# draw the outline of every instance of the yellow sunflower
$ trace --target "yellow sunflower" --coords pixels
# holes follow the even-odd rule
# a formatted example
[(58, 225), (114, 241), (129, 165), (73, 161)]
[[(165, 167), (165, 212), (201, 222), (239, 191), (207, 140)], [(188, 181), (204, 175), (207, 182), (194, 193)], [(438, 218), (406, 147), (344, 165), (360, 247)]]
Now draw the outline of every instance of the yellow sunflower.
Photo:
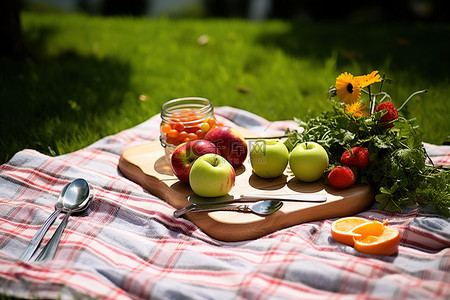
[(346, 106), (345, 113), (354, 115), (353, 116), (353, 117), (358, 118), (364, 116), (369, 116), (369, 112), (366, 110), (367, 106), (358, 101), (354, 103)]
[(360, 87), (363, 88), (368, 86), (372, 84), (377, 82), (381, 82), (381, 79), (379, 74), (378, 73), (377, 75), (378, 71), (374, 71), (369, 74), (360, 76), (355, 76), (355, 78), (359, 83)]
[(336, 88), (336, 93), (339, 99), (343, 102), (347, 104), (352, 104), (358, 101), (361, 95), (359, 83), (352, 74), (345, 72), (337, 77), (335, 86)]

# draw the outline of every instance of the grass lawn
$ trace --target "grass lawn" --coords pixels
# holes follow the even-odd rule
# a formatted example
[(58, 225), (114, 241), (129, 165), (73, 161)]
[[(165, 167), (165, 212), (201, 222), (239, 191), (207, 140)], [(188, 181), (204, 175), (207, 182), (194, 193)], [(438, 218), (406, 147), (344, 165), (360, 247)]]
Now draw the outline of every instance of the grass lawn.
[[(316, 115), (330, 108), (327, 102), (327, 91), (340, 73), (346, 71), (360, 76), (376, 69), (394, 79), (394, 83), (386, 87), (397, 107), (415, 90), (428, 89), (429, 93), (413, 98), (405, 112), (408, 117), (415, 117), (424, 134), (424, 141), (441, 144), (449, 139), (450, 129), (450, 93), (448, 56), (450, 45), (446, 39), (450, 34), (450, 24), (380, 24), (298, 23), (283, 21), (256, 23), (243, 20), (196, 20), (109, 18), (69, 14), (44, 14), (22, 13), (22, 26), (27, 45), (34, 58), (21, 63), (0, 59), (0, 164), (5, 162), (23, 148), (31, 148), (50, 155), (58, 155), (82, 148), (103, 137), (138, 124), (160, 112), (160, 106), (169, 99), (187, 96), (200, 96), (210, 98), (215, 106), (229, 105), (248, 110), (271, 120), (299, 118)], [(203, 35), (209, 37), (206, 44), (198, 43), (198, 38)]]

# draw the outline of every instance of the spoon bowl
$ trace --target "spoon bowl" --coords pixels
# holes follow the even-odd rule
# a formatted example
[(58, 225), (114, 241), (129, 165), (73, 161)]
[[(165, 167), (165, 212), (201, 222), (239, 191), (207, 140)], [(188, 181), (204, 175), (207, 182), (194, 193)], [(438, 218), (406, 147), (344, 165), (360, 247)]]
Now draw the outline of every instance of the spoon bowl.
[(260, 215), (269, 215), (277, 211), (283, 206), (283, 202), (276, 200), (267, 200), (263, 201), (260, 201), (255, 203), (249, 207), (252, 211), (253, 212)]
[(69, 212), (73, 212), (75, 210), (82, 208), (84, 203), (89, 199), (90, 189), (89, 184), (83, 179), (80, 178), (73, 181), (67, 189), (63, 201), (63, 208)]

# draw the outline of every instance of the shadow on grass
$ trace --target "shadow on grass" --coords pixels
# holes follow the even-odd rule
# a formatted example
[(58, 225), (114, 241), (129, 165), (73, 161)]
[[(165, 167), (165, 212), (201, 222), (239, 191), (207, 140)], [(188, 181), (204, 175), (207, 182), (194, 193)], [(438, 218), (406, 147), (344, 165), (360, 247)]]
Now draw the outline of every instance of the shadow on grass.
[[(0, 142), (0, 163), (4, 163), (11, 158), (14, 153), (25, 148), (31, 148), (46, 154), (54, 155), (61, 154), (55, 141), (64, 144), (76, 144), (77, 140), (82, 141), (94, 142), (97, 137), (109, 134), (103, 131), (100, 124), (114, 121), (115, 112), (123, 101), (123, 94), (129, 89), (129, 81), (130, 67), (125, 63), (107, 58), (100, 58), (89, 55), (81, 55), (70, 50), (52, 55), (51, 45), (47, 44), (48, 37), (53, 33), (51, 28), (42, 27), (26, 34), (27, 45), (32, 57), (22, 62), (2, 59), (1, 63), (0, 82), (3, 87), (0, 91), (0, 132), (2, 132)], [(89, 137), (81, 136), (86, 133), (95, 132), (96, 136)], [(94, 127), (92, 120), (96, 120)]]
[(450, 32), (450, 27), (447, 23), (442, 25), (434, 24), (359, 24), (337, 23), (308, 23), (292, 22), (290, 28), (283, 33), (265, 34), (260, 36), (258, 42), (266, 46), (278, 47), (290, 55), (297, 57), (305, 57), (322, 63), (335, 52), (337, 57), (336, 68), (340, 71), (347, 71), (348, 66), (356, 65), (360, 67), (363, 72), (370, 72), (372, 68), (377, 69), (385, 68), (392, 72), (401, 72), (408, 73), (412, 76), (420, 76), (431, 80), (448, 78), (448, 64), (442, 61), (450, 50), (450, 44), (444, 39)]

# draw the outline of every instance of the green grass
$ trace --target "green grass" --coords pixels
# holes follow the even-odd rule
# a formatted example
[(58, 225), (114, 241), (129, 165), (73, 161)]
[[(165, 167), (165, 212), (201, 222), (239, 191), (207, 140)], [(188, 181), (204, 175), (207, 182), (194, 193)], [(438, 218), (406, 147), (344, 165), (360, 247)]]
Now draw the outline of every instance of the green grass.
[[(107, 18), (78, 15), (23, 13), (22, 22), (25, 39), (33, 58), (21, 63), (0, 59), (0, 164), (6, 161), (23, 148), (31, 148), (50, 155), (67, 153), (84, 147), (103, 137), (138, 124), (160, 112), (160, 106), (169, 99), (187, 96), (201, 96), (212, 99), (214, 106), (229, 105), (248, 110), (271, 120), (312, 117), (329, 108), (326, 92), (340, 73), (346, 71), (359, 75), (377, 69), (395, 80), (388, 88), (395, 104), (400, 105), (414, 90), (429, 89), (428, 93), (412, 99), (407, 110), (408, 117), (415, 117), (424, 134), (424, 141), (440, 144), (447, 140), (450, 132), (450, 114), (448, 102), (450, 91), (447, 55), (450, 45), (444, 38), (450, 34), (450, 25), (385, 24), (297, 23), (282, 21), (255, 23), (243, 20), (195, 20)], [(210, 38), (206, 45), (197, 44), (197, 38), (205, 34)], [(138, 100), (141, 94), (147, 96), (147, 101)]]

